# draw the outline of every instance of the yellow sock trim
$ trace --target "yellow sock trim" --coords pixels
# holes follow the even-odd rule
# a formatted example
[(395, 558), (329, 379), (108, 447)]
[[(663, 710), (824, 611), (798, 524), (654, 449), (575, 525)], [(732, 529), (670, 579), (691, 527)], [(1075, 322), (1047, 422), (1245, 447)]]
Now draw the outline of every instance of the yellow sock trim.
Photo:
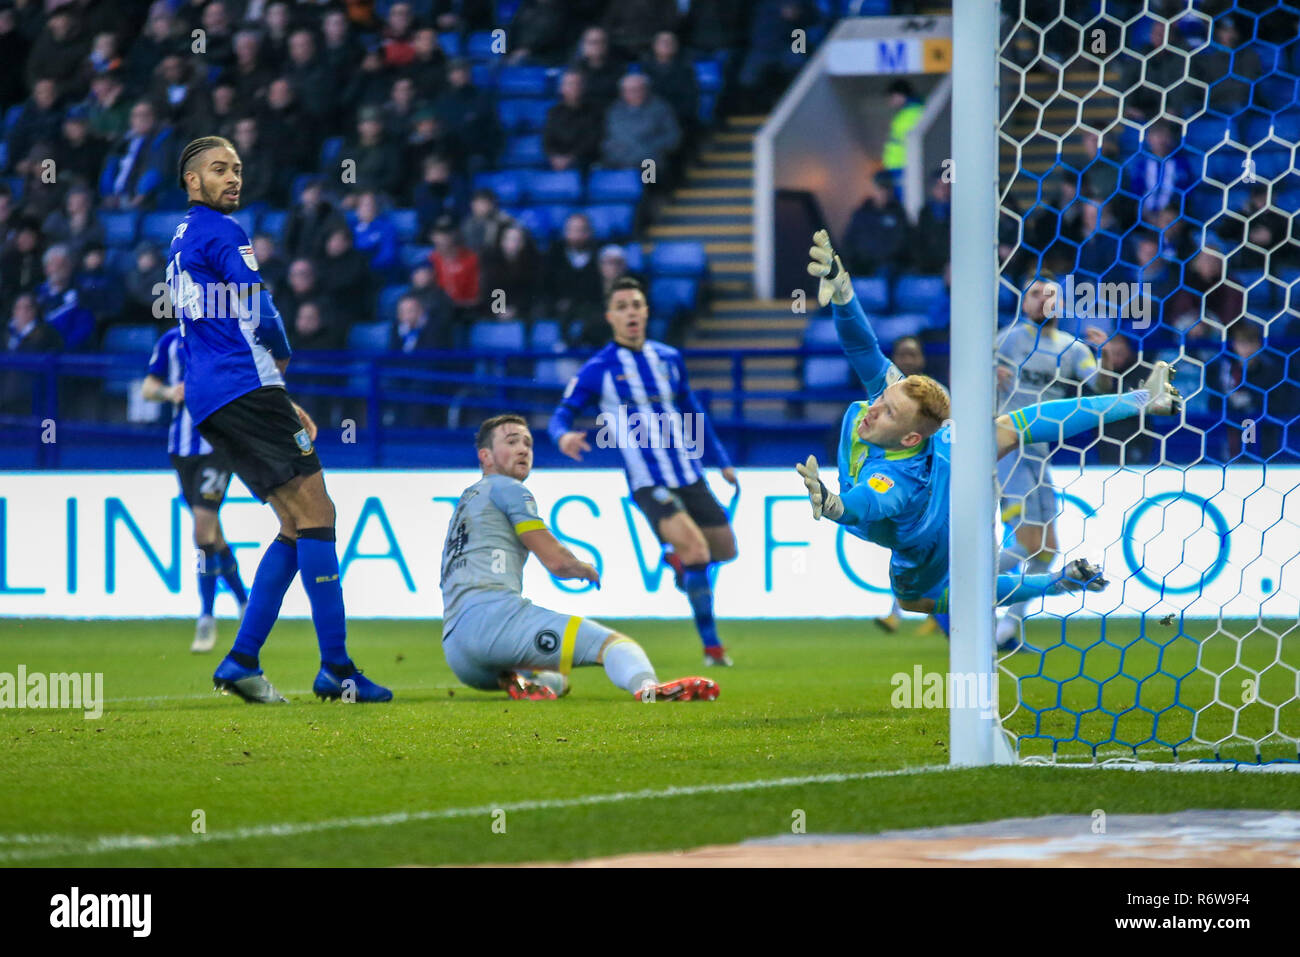
[(571, 616), (566, 626), (562, 641), (559, 669), (560, 673), (567, 676), (571, 670), (576, 641), (577, 633), (583, 619), (578, 616)]

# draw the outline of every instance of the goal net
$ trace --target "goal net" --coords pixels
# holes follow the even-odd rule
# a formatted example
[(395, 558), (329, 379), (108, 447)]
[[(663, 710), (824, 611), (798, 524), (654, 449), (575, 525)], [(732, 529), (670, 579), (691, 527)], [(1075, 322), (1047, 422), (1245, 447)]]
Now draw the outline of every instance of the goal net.
[(1277, 3), (1003, 0), (999, 54), (998, 401), (1001, 412), (1052, 399), (1137, 390), (1158, 360), (1172, 363), (1185, 404), (1179, 416), (1130, 418), (1052, 444), (1028, 445), (999, 462), (1000, 569), (1027, 575), (1059, 570), (1076, 556), (1100, 562), (1111, 585), (1102, 593), (1041, 598), (997, 611), (1000, 726), (1021, 761), (1297, 762), (1300, 735), (1300, 380), (1300, 225), (1300, 181), (1296, 152), (1300, 131), (1300, 7)]

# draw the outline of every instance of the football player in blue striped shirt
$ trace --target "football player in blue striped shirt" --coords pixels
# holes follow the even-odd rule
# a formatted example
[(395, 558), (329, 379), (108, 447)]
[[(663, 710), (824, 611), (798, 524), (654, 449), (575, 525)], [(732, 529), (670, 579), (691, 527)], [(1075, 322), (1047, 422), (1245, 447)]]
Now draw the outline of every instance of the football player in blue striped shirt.
[(163, 334), (153, 350), (141, 391), (145, 400), (172, 403), (172, 418), (168, 433), (168, 450), (172, 464), (177, 473), (182, 494), (193, 516), (201, 608), (191, 652), (209, 652), (214, 648), (217, 636), (216, 621), (213, 613), (218, 575), (224, 580), (239, 604), (241, 618), (248, 600), (235, 557), (224, 538), (218, 514), (226, 495), (232, 473), (229, 465), (199, 433), (184, 402), (184, 360), (178, 328), (172, 328)]
[(737, 475), (708, 418), (690, 388), (684, 362), (678, 349), (647, 339), (648, 304), (640, 282), (626, 277), (613, 284), (606, 301), (606, 318), (613, 330), (613, 340), (589, 359), (569, 383), (547, 429), (563, 454), (579, 462), (590, 448), (585, 431), (573, 429), (575, 418), (591, 406), (600, 407), (598, 445), (615, 445), (621, 453), (633, 498), (649, 521), (661, 543), (670, 548), (669, 558), (687, 595), (705, 651), (705, 665), (732, 665), (719, 639), (713, 612), (713, 594), (710, 565), (736, 558), (737, 546), (728, 515), (704, 480), (703, 458), (707, 453), (719, 467), (725, 480), (738, 487)]
[(259, 276), (257, 261), (246, 232), (231, 215), (239, 206), (243, 166), (233, 145), (222, 137), (204, 137), (187, 143), (179, 162), (179, 177), (191, 203), (171, 242), (167, 278), (182, 337), (186, 373), (185, 402), (202, 436), (223, 456), (257, 499), (270, 503), (280, 523), (280, 533), (261, 558), (234, 646), (214, 672), (214, 687), (253, 702), (285, 701), (263, 675), (258, 656), (277, 618), (286, 589), (299, 572), (309, 601), (320, 650), (321, 667), (312, 686), (317, 697), (355, 701), (390, 701), (393, 693), (362, 676), (346, 650), (346, 622), (336, 546), (335, 509), (325, 487), (321, 464), (314, 447), (315, 424), (287, 395), (283, 375), (291, 355), (281, 318)]

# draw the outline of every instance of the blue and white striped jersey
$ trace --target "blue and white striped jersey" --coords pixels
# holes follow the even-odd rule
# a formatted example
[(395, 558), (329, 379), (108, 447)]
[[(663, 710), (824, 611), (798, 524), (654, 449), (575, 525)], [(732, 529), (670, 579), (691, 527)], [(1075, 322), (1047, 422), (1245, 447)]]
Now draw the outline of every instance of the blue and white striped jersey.
[[(147, 374), (157, 377), (170, 387), (185, 380), (185, 363), (179, 328), (172, 327), (162, 335), (155, 346), (148, 365)], [(172, 455), (190, 456), (211, 454), (213, 450), (209, 443), (200, 435), (186, 403), (173, 407), (172, 418), (168, 435), (168, 453)]]
[(593, 405), (599, 407), (599, 429), (595, 444), (602, 447), (616, 446), (621, 453), (631, 490), (660, 486), (671, 488), (685, 487), (703, 479), (703, 455), (708, 450), (719, 468), (729, 468), (731, 463), (710, 422), (690, 388), (684, 362), (678, 349), (648, 340), (639, 351), (611, 342), (594, 355), (570, 382), (547, 430), (555, 441), (573, 428), (574, 418)]
[(193, 202), (171, 241), (167, 279), (180, 327), (187, 370), (186, 403), (196, 423), (235, 399), (261, 387), (285, 385), (274, 360), (291, 356), (280, 316), (262, 283), (253, 249), (244, 230), (234, 218), (200, 203)]

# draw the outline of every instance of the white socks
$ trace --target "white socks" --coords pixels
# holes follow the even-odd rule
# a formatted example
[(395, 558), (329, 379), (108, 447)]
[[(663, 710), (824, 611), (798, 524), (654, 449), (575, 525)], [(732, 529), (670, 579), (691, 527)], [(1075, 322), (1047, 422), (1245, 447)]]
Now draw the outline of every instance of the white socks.
[(617, 686), (634, 693), (641, 691), (646, 683), (658, 684), (657, 677), (651, 663), (642, 648), (630, 638), (619, 638), (605, 648), (603, 656), (603, 665), (610, 680)]

